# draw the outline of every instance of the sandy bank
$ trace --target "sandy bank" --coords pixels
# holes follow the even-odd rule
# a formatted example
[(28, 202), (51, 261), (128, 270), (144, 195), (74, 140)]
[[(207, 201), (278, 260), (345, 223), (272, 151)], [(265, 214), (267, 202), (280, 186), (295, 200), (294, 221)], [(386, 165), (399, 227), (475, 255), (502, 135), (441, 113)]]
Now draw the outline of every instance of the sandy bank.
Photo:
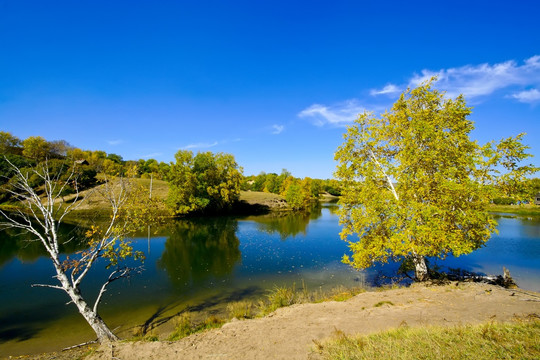
[(456, 283), (443, 286), (432, 286), (416, 285), (410, 288), (363, 293), (345, 302), (331, 302), (297, 305), (280, 309), (264, 318), (231, 322), (218, 329), (193, 335), (176, 342), (126, 342), (99, 347), (89, 358), (96, 360), (116, 358), (124, 360), (133, 359), (316, 359), (318, 355), (313, 352), (315, 342), (330, 337), (337, 328), (347, 334), (360, 333), (364, 334), (401, 326), (452, 325), (476, 323), (488, 321), (509, 321), (516, 317), (540, 313), (540, 294), (521, 290), (511, 290), (484, 284)]

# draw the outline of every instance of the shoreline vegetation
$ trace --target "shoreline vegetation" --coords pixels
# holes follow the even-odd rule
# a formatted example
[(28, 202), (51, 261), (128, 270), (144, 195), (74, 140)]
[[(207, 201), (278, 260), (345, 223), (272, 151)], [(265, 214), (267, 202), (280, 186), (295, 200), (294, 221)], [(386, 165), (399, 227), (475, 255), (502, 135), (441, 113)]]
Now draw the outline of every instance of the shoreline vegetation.
[[(284, 197), (280, 195), (268, 192), (256, 191), (240, 191), (240, 196), (239, 200), (230, 211), (225, 212), (221, 214), (217, 213), (211, 215), (254, 215), (272, 212), (287, 211), (294, 211), (287, 203)], [(73, 211), (69, 219), (73, 221), (80, 217), (108, 217), (108, 205), (106, 199), (99, 193), (99, 185), (95, 187), (87, 190), (81, 191), (79, 201), (83, 201), (83, 204)], [(488, 209), (489, 212), (496, 213), (507, 213), (525, 216), (540, 216), (540, 206), (532, 204), (512, 205), (501, 205), (491, 204)], [(152, 197), (164, 202), (167, 198), (169, 190), (169, 184), (163, 180), (152, 180)], [(147, 189), (150, 189), (151, 179), (134, 178), (134, 183)], [(328, 201), (337, 201), (340, 196), (335, 196), (328, 193), (322, 193), (317, 200)], [(8, 210), (17, 208), (15, 203), (5, 203), (0, 205), (4, 209)], [(64, 199), (68, 204), (71, 201), (73, 196), (64, 196)], [(161, 212), (172, 217), (164, 207)], [(193, 216), (201, 216), (201, 214), (196, 214)]]
[[(277, 287), (257, 302), (242, 301), (229, 304), (223, 314), (207, 314), (203, 316), (184, 313), (171, 320), (175, 325), (171, 333), (161, 333), (149, 328), (144, 335), (142, 328), (134, 329), (132, 336), (114, 345), (87, 345), (66, 351), (25, 356), (26, 359), (108, 359), (112, 356), (124, 359), (153, 359), (158, 354), (161, 359), (185, 358), (199, 358), (222, 351), (231, 358), (242, 353), (252, 359), (262, 359), (281, 355), (284, 350), (290, 359), (324, 359), (467, 358), (489, 359), (494, 358), (513, 358), (534, 359), (540, 356), (540, 294), (519, 289), (509, 289), (484, 283), (447, 281), (436, 283), (414, 284), (409, 287), (354, 288), (350, 289), (339, 287), (327, 292), (309, 292), (303, 287)], [(283, 340), (279, 352), (270, 354), (267, 342), (277, 338)], [(426, 353), (415, 353), (419, 344), (426, 344)], [(296, 336), (299, 344), (293, 345)], [(246, 354), (242, 348), (249, 349)]]
[[(148, 191), (152, 187), (152, 198), (158, 200), (162, 206), (158, 211), (160, 215), (166, 218), (181, 217), (217, 216), (238, 215), (255, 215), (264, 214), (272, 212), (289, 212), (296, 211), (289, 205), (284, 197), (278, 194), (259, 191), (240, 191), (240, 196), (238, 201), (234, 203), (230, 209), (219, 212), (201, 213), (188, 214), (179, 216), (172, 214), (165, 204), (169, 191), (169, 184), (163, 180), (153, 180), (151, 184), (150, 179), (135, 178), (130, 180), (137, 186), (141, 186)], [(82, 191), (78, 195), (77, 201), (81, 203), (69, 215), (66, 219), (71, 222), (75, 222), (80, 218), (107, 218), (110, 213), (110, 205), (100, 190), (103, 185), (98, 186)], [(336, 201), (339, 197), (326, 193), (322, 193), (319, 198), (313, 201)], [(16, 210), (18, 207), (16, 203), (3, 203), (0, 207), (6, 210)], [(65, 203), (70, 204), (75, 198), (75, 194), (62, 197)]]
[[(231, 210), (222, 214), (213, 214), (217, 215), (254, 215), (272, 212), (287, 211), (294, 211), (287, 203), (283, 196), (273, 193), (257, 191), (241, 191), (239, 200)], [(85, 200), (83, 204), (75, 210), (74, 210), (69, 219), (73, 221), (80, 217), (108, 217), (108, 210), (106, 200), (100, 195), (99, 186), (81, 192), (79, 201)], [(540, 206), (531, 204), (515, 205), (499, 205), (491, 204), (488, 209), (490, 213), (507, 213), (525, 216), (540, 216)], [(168, 182), (161, 180), (152, 180), (152, 196), (157, 199), (164, 201), (167, 199), (169, 188)], [(322, 193), (318, 200), (327, 201), (337, 201), (340, 196), (335, 196), (328, 193)], [(148, 189), (150, 188), (150, 179), (138, 179), (133, 179), (136, 184)], [(16, 209), (16, 204), (2, 204), (1, 207), (7, 210), (12, 209)], [(71, 196), (65, 196), (65, 201), (69, 203), (71, 200)], [(162, 214), (168, 214), (167, 210), (163, 209)]]
[(540, 216), (540, 205), (529, 204), (519, 205), (497, 205), (493, 204), (489, 206), (488, 210), (493, 213), (509, 213), (524, 216)]

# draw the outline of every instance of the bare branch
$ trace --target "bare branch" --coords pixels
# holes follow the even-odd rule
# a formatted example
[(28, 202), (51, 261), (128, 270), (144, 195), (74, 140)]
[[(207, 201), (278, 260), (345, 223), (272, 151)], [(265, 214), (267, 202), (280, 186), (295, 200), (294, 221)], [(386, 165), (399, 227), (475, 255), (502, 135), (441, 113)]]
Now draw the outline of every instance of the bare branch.
[(135, 268), (126, 267), (118, 269), (112, 272), (109, 276), (108, 280), (102, 286), (99, 293), (97, 298), (94, 304), (93, 311), (96, 312), (99, 304), (103, 295), (106, 291), (109, 284), (117, 280), (122, 278), (129, 277), (132, 271), (139, 273), (142, 271), (142, 266)]
[(94, 340), (86, 342), (72, 346), (68, 347), (62, 349), (62, 351), (65, 351), (81, 347), (88, 345), (93, 344), (98, 342), (97, 338), (96, 340)]
[(58, 289), (64, 291), (66, 290), (63, 287), (54, 285), (44, 284), (32, 284), (31, 287), (45, 287), (49, 288)]
[(369, 151), (371, 157), (373, 161), (378, 167), (387, 181), (389, 188), (393, 195), (394, 195), (395, 199), (399, 201), (399, 197), (395, 189), (391, 180), (390, 176), (386, 174), (386, 173), (380, 162), (378, 161), (373, 152), (371, 148)]

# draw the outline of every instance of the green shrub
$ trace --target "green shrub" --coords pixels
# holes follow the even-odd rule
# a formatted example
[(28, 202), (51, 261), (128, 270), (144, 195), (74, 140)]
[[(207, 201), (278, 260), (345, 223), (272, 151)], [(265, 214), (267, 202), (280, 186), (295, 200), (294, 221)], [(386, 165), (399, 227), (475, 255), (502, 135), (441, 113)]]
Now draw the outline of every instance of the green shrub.
[(515, 205), (515, 200), (511, 198), (495, 198), (494, 200), (493, 198), (493, 203), (496, 205)]

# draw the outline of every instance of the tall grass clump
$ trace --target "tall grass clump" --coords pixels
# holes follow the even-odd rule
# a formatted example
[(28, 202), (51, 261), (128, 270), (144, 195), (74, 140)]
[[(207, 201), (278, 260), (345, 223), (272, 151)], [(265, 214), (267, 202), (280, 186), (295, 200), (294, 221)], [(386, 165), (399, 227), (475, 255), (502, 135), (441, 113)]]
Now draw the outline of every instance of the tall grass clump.
[(159, 336), (152, 331), (150, 332), (146, 332), (144, 327), (143, 326), (139, 326), (133, 329), (133, 336), (128, 340), (131, 341), (143, 341), (150, 342), (159, 341)]
[(244, 301), (232, 302), (227, 305), (227, 311), (230, 318), (245, 319), (249, 319), (253, 317), (256, 310), (256, 307), (253, 302), (245, 300)]
[(296, 284), (293, 283), (292, 287), (282, 286), (276, 286), (266, 294), (267, 301), (260, 301), (258, 306), (260, 310), (259, 314), (264, 316), (274, 311), (279, 308), (289, 306), (294, 304), (311, 303), (330, 301), (344, 301), (350, 299), (356, 295), (366, 291), (366, 289), (362, 287), (348, 288), (341, 286), (335, 287), (329, 290), (324, 291), (320, 289), (316, 291), (309, 291), (303, 280), (301, 290), (296, 290)]
[(206, 318), (202, 323), (198, 324), (194, 324), (191, 318), (191, 314), (182, 314), (175, 319), (175, 330), (169, 335), (168, 340), (171, 341), (175, 341), (188, 336), (192, 334), (196, 333), (210, 329), (217, 328), (221, 327), (225, 322), (224, 320), (212, 315)]
[(294, 283), (292, 287), (279, 287), (277, 286), (268, 292), (267, 297), (269, 304), (266, 311), (271, 312), (279, 308), (292, 305), (297, 303), (296, 287)]
[(173, 332), (169, 335), (168, 340), (171, 341), (175, 341), (187, 336), (191, 334), (193, 325), (190, 314), (181, 314), (175, 318), (175, 328)]

